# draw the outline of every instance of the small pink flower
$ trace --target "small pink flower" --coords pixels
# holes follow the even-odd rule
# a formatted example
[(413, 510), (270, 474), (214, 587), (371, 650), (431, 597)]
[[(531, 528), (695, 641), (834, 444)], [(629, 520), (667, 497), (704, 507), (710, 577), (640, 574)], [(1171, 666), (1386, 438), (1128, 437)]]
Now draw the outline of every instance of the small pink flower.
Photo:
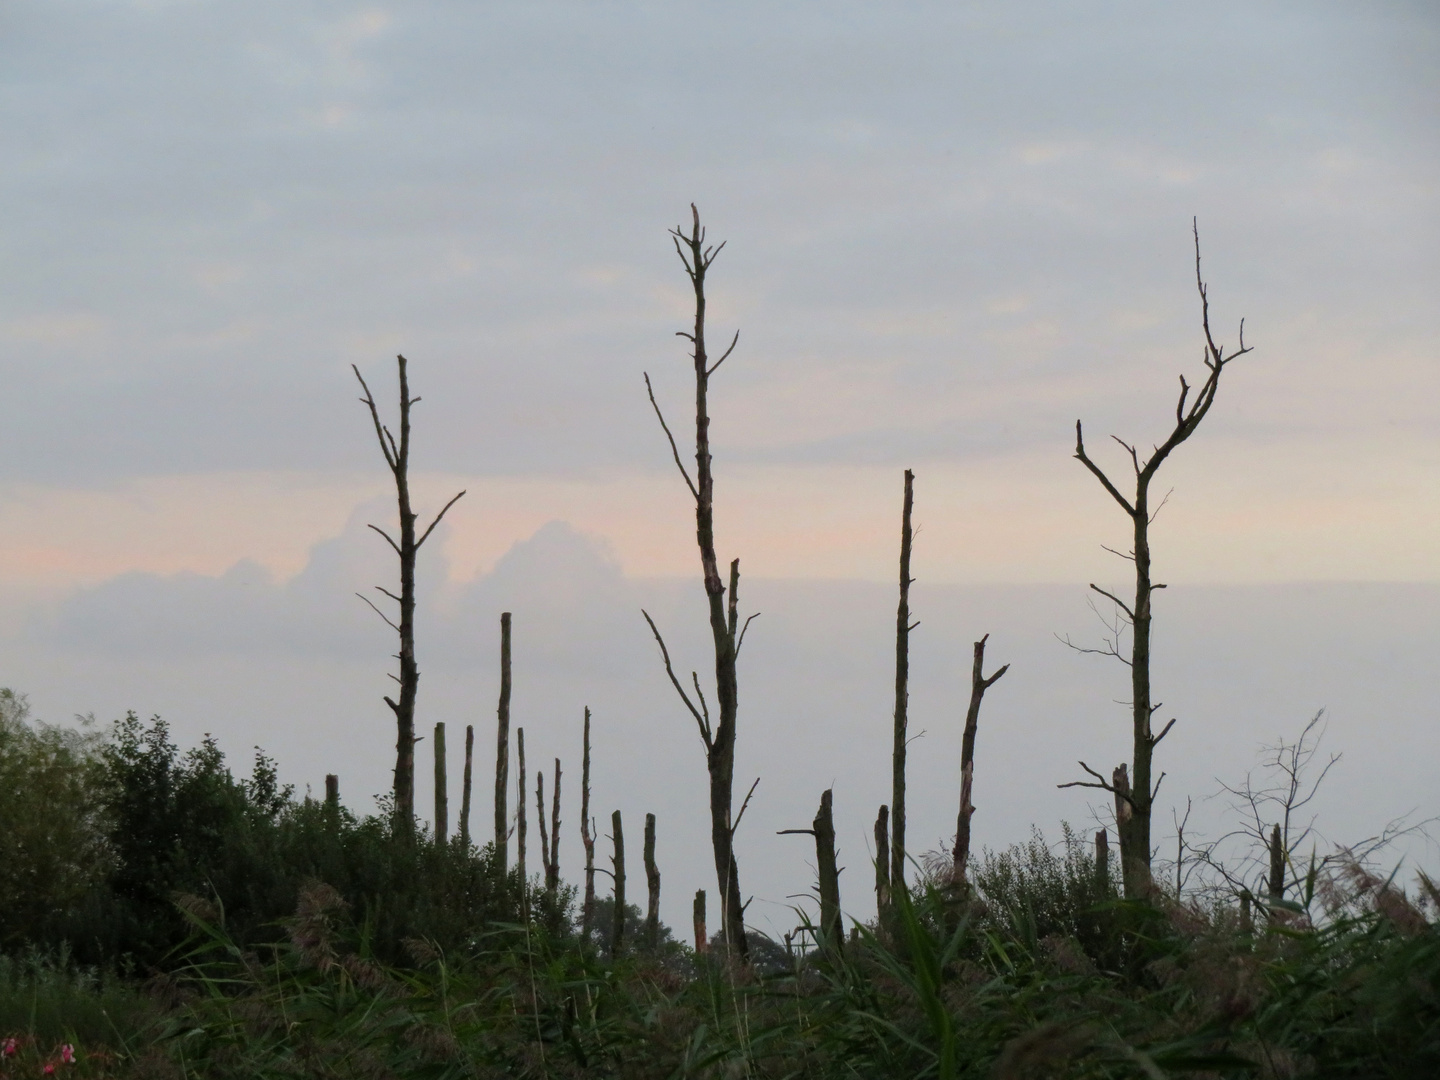
[(63, 1044), (60, 1049), (60, 1058), (62, 1063), (67, 1064), (73, 1064), (75, 1060), (74, 1049), (72, 1044)]
[(6, 1057), (15, 1055), (17, 1051), (17, 1043), (15, 1037), (11, 1037), (4, 1040), (3, 1044), (0, 1044), (0, 1054)]
[(55, 1066), (52, 1064), (46, 1064), (43, 1069), (43, 1075), (53, 1075), (55, 1072)]

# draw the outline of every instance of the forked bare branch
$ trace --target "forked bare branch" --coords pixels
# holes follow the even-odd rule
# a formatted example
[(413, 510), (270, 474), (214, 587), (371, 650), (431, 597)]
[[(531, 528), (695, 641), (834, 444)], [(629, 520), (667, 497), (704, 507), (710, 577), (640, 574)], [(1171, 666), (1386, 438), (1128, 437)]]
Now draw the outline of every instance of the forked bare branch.
[(676, 442), (671, 432), (655, 397), (648, 373), (644, 373), (644, 377), (650, 401), (670, 445), (675, 463), (693, 496), (698, 502), (700, 497), (697, 488), (681, 460)]
[(387, 616), (367, 597), (357, 591), (356, 595), (372, 609), (392, 629), (399, 633), (399, 626)]
[(704, 715), (697, 709), (675, 674), (668, 649), (653, 619), (642, 609), (643, 615), (661, 649), (665, 670), (677, 693), (694, 718), (702, 740), (708, 751), (712, 744), (712, 736), (710, 726)]
[(451, 499), (442, 509), (416, 542), (416, 549), (420, 548), (451, 507), (465, 495), (466, 491), (462, 490)]

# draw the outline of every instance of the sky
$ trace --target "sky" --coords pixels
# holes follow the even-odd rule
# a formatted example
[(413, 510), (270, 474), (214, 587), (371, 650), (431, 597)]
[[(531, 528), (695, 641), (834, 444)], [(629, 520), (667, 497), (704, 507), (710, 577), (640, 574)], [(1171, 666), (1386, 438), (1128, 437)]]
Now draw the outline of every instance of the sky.
[[(394, 409), (394, 354), (404, 351), (417, 393), (414, 481), (422, 508), (468, 490), (424, 553), (419, 718), (493, 738), (498, 611), (516, 614), (517, 722), (528, 724), (534, 761), (562, 755), (576, 790), (580, 709), (597, 711), (597, 797), (660, 815), (668, 916), (682, 927), (689, 891), (707, 885), (702, 759), (637, 610), (645, 604), (702, 671), (704, 616), (688, 498), (643, 392), (648, 371), (673, 422), (686, 409), (688, 286), (666, 234), (697, 205), (723, 251), (711, 274), (711, 335), (741, 339), (713, 386), (719, 549), (742, 560), (742, 597), (763, 611), (742, 660), (741, 772), (762, 777), (742, 847), (742, 879), (761, 925), (781, 929), (810, 878), (800, 840), (770, 834), (808, 823), (820, 790), (834, 783), (850, 909), (864, 914), (868, 825), (884, 791), (901, 470), (917, 471), (915, 774), (917, 832), (935, 846), (953, 826), (959, 731), (973, 639), (1015, 666), (987, 700), (977, 778), (977, 840), (996, 846), (1092, 819), (1084, 793), (1055, 791), (1083, 758), (1124, 756), (1124, 671), (1055, 641), (1100, 634), (1085, 585), (1123, 586), (1125, 519), (1071, 455), (1077, 417), (1106, 468), (1123, 467), (1108, 433), (1149, 445), (1167, 435), (1180, 374), (1202, 370), (1192, 222), (1197, 221), (1216, 337), (1255, 348), (1226, 372), (1213, 410), (1158, 481), (1174, 494), (1156, 524), (1158, 692), (1181, 718), (1160, 754), (1172, 797), (1203, 799), (1324, 706), (1337, 753), (1331, 834), (1358, 839), (1400, 813), (1433, 815), (1440, 565), (1440, 18), (1427, 3), (1016, 4), (295, 2), (13, 0), (0, 11), (0, 369), (8, 405), (0, 434), (0, 682), (28, 691), (44, 719), (162, 712), (186, 739), (211, 730), (239, 762), (259, 742), (302, 787), (338, 770), (347, 801), (362, 811), (387, 783), (386, 630), (353, 594), (395, 575), (368, 523), (394, 514), (351, 364)], [(1207, 829), (1223, 831), (1223, 801), (1207, 800)]]

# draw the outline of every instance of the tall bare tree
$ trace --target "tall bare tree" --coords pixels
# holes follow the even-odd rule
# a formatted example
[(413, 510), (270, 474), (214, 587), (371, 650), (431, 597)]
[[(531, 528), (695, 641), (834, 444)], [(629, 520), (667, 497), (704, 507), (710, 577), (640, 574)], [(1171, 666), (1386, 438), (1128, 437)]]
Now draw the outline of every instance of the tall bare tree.
[(988, 633), (973, 645), (971, 694), (962, 737), (961, 776), (961, 794), (954, 854), (954, 867), (957, 880), (964, 882), (967, 867), (971, 835), (971, 821), (975, 808), (972, 802), (975, 746), (980, 709), (985, 692), (1007, 672), (1009, 665), (1004, 665), (989, 677), (983, 676), (984, 652), (988, 638)]
[(399, 439), (380, 419), (376, 402), (357, 366), (351, 365), (365, 395), (360, 400), (367, 406), (382, 453), (394, 479), (398, 506), (399, 540), (372, 523), (369, 527), (383, 537), (396, 553), (400, 564), (400, 595), (380, 586), (375, 589), (398, 605), (398, 621), (392, 619), (367, 597), (357, 594), (399, 635), (399, 676), (393, 676), (399, 685), (398, 700), (387, 696), (383, 698), (395, 716), (397, 727), (396, 758), (393, 783), (395, 823), (404, 836), (414, 836), (414, 779), (415, 709), (420, 674), (415, 655), (414, 623), (416, 600), (415, 572), (419, 550), (451, 507), (465, 494), (464, 490), (452, 497), (417, 538), (417, 516), (412, 508), (408, 471), (411, 445), (411, 410), (422, 398), (410, 396), (406, 358), (402, 355), (397, 356), (399, 392)]
[(509, 753), (511, 685), (511, 613), (505, 611), (501, 616), (501, 681), (497, 713), (497, 743), (493, 807), (494, 811), (494, 846), (498, 870), (503, 877), (508, 868), (508, 840), (510, 828), (509, 805)]
[(594, 916), (595, 904), (595, 830), (589, 814), (590, 794), (590, 710), (588, 706), (584, 710), (581, 805), (581, 835), (585, 856), (584, 889), (580, 937), (582, 942), (588, 942)]
[(695, 300), (693, 332), (677, 332), (691, 342), (695, 387), (695, 479), (685, 469), (674, 437), (657, 402), (648, 374), (644, 375), (650, 401), (668, 439), (675, 463), (693, 496), (696, 512), (696, 532), (713, 643), (718, 717), (714, 724), (696, 672), (691, 672), (695, 701), (675, 674), (664, 640), (649, 613), (642, 611), (661, 649), (667, 675), (697, 724), (704, 748), (709, 776), (712, 845), (721, 901), (721, 916), (727, 946), (743, 957), (748, 953), (734, 844), (739, 815), (732, 816), (738, 692), (736, 664), (745, 631), (754, 615), (738, 626), (739, 559), (730, 562), (728, 595), (720, 574), (714, 536), (714, 483), (710, 445), (708, 401), (709, 379), (736, 347), (738, 332), (720, 358), (711, 362), (706, 345), (706, 274), (724, 244), (710, 247), (693, 203), (691, 231), (671, 230), (675, 245), (692, 285)]
[(527, 866), (527, 845), (526, 774), (524, 728), (519, 726), (516, 733), (517, 739), (517, 764), (518, 768), (516, 800), (516, 827), (517, 867), (521, 890), (521, 910), (525, 920), (529, 918), (529, 892)]
[(1135, 446), (1114, 437), (1132, 462), (1134, 493), (1129, 498), (1085, 452), (1081, 422), (1077, 419), (1075, 455), (1131, 520), (1133, 549), (1127, 554), (1116, 552), (1133, 564), (1135, 585), (1131, 604), (1092, 583), (1090, 588), (1112, 602), (1120, 614), (1117, 629), (1130, 628), (1131, 647), (1128, 659), (1120, 652), (1118, 631), (1102, 648), (1081, 650), (1114, 656), (1130, 667), (1133, 757), (1128, 791), (1082, 762), (1081, 767), (1092, 779), (1059, 786), (1099, 788), (1116, 796), (1126, 812), (1117, 815), (1122, 875), (1126, 897), (1147, 896), (1151, 888), (1151, 826), (1154, 798), (1163, 777), (1153, 778), (1154, 749), (1176, 722), (1172, 718), (1157, 735), (1152, 728), (1153, 715), (1163, 704), (1152, 701), (1151, 670), (1152, 594), (1166, 585), (1152, 581), (1149, 529), (1165, 500), (1152, 509), (1149, 489), (1161, 465), (1176, 448), (1194, 433), (1214, 402), (1222, 372), (1231, 362), (1252, 350), (1244, 344), (1244, 323), (1241, 319), (1238, 346), (1229, 351), (1214, 341), (1209, 323), (1208, 290), (1201, 273), (1198, 224), (1194, 228), (1196, 282), (1201, 303), (1205, 377), (1192, 399), (1192, 388), (1182, 374), (1173, 430), (1143, 461)]
[(896, 626), (895, 698), (893, 720), (891, 827), (890, 856), (890, 887), (892, 891), (905, 888), (906, 776), (906, 759), (908, 740), (908, 712), (909, 634), (917, 624), (910, 623), (909, 588), (914, 579), (910, 575), (913, 536), (912, 523), (914, 473), (908, 469), (904, 473), (904, 486), (899, 574), (899, 597)]

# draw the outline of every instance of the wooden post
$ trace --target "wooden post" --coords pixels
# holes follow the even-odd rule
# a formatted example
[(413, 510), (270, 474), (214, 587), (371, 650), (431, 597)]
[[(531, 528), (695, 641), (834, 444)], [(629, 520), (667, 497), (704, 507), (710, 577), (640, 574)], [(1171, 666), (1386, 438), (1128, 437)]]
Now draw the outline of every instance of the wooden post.
[(874, 827), (874, 835), (876, 847), (876, 876), (875, 885), (877, 904), (877, 916), (882, 922), (889, 908), (890, 898), (889, 809), (887, 805), (881, 804)]
[(473, 725), (466, 725), (465, 753), (462, 786), (462, 800), (461, 819), (459, 825), (462, 850), (468, 855), (470, 848), (470, 831), (469, 827), (471, 807), (474, 734)]
[(449, 834), (447, 772), (445, 732), (445, 723), (437, 722), (434, 727), (433, 736), (434, 771), (434, 839), (437, 844), (445, 844)]
[(707, 924), (706, 913), (706, 891), (701, 889), (696, 891), (692, 908), (692, 918), (696, 955), (704, 955), (708, 950)]
[(648, 901), (645, 928), (645, 947), (652, 951), (658, 948), (659, 940), (659, 913), (661, 878), (655, 858), (656, 820), (654, 813), (647, 813), (646, 817), (644, 837), (644, 861), (647, 879)]
[(626, 915), (625, 876), (625, 859), (623, 829), (621, 812), (617, 808), (612, 815), (612, 835), (613, 845), (612, 868), (614, 885), (612, 922), (610, 943), (612, 959), (618, 959), (624, 947), (624, 940)]
[(581, 942), (588, 942), (593, 923), (595, 903), (595, 831), (589, 814), (590, 796), (590, 710), (588, 706), (584, 710), (582, 776), (581, 834), (585, 857), (584, 884), (581, 925)]
[(494, 844), (497, 868), (502, 875), (508, 870), (508, 838), (510, 829), (508, 780), (511, 683), (511, 612), (501, 614), (501, 683), (497, 716), (497, 749), (494, 794)]
[(904, 473), (904, 487), (899, 575), (899, 599), (896, 622), (895, 702), (893, 724), (891, 829), (889, 886), (892, 890), (905, 888), (906, 768), (908, 709), (908, 637), (912, 628), (908, 599), (909, 586), (913, 583), (910, 573), (912, 542), (913, 472), (907, 469)]

